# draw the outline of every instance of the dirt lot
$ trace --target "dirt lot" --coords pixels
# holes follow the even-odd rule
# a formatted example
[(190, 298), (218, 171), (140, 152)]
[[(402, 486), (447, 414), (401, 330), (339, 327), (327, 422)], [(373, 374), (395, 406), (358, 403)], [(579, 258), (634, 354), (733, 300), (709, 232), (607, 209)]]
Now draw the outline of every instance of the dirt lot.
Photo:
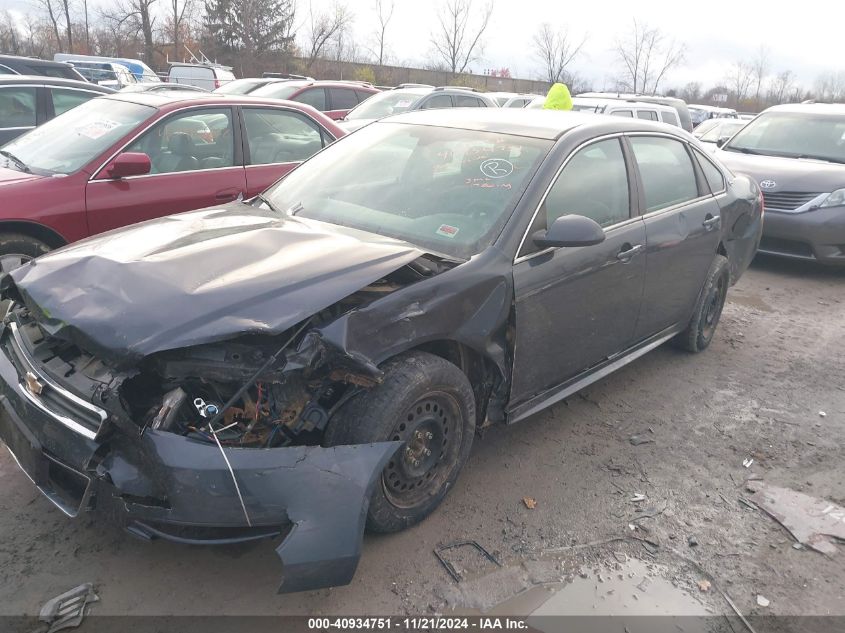
[[(588, 612), (600, 600), (611, 613), (614, 608), (598, 588), (612, 576), (622, 582), (648, 577), (653, 586), (680, 591), (685, 597), (677, 606), (644, 588), (626, 594), (625, 610), (634, 598), (649, 612), (730, 612), (716, 588), (726, 591), (743, 614), (845, 614), (845, 545), (832, 557), (794, 547), (791, 536), (766, 514), (737, 502), (750, 496), (745, 483), (750, 475), (845, 506), (845, 273), (775, 260), (758, 260), (731, 293), (713, 346), (695, 357), (664, 346), (566, 402), (515, 427), (491, 429), (476, 440), (470, 462), (442, 508), (420, 526), (397, 535), (366, 538), (362, 561), (351, 586), (278, 597), (279, 564), (269, 543), (226, 549), (205, 549), (137, 541), (116, 529), (86, 520), (70, 521), (38, 494), (4, 450), (0, 456), (0, 614), (34, 614), (45, 600), (83, 582), (94, 582), (102, 600), (94, 607), (95, 614), (421, 614), (480, 608), (489, 609), (536, 582), (565, 580), (590, 586), (577, 602)], [(503, 562), (503, 570), (464, 549), (449, 554), (467, 579), (456, 585), (432, 553), (436, 545), (464, 539), (475, 539)], [(513, 611), (533, 611), (535, 604), (509, 602)], [(616, 537), (627, 540), (560, 550)], [(709, 579), (713, 588), (703, 593), (697, 583)], [(526, 508), (523, 496), (537, 500), (535, 509)], [(758, 594), (771, 602), (766, 608), (757, 605)], [(649, 441), (634, 446), (632, 434)], [(639, 492), (645, 500), (630, 501)]]

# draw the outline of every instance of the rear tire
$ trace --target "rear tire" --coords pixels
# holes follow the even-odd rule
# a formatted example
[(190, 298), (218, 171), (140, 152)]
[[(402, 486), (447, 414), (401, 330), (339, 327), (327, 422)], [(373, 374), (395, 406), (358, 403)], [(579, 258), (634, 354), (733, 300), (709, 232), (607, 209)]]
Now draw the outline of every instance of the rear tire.
[(721, 255), (716, 255), (712, 263), (688, 326), (673, 341), (677, 347), (695, 353), (700, 352), (707, 348), (712, 340), (723, 309), (730, 280), (729, 264), (727, 258)]
[(385, 375), (385, 382), (354, 398), (338, 412), (326, 431), (324, 442), (329, 446), (389, 441), (402, 441), (402, 445), (392, 458), (380, 476), (371, 498), (367, 518), (367, 530), (384, 533), (400, 531), (421, 521), (438, 506), (454, 483), (469, 454), (475, 430), (476, 407), (471, 385), (462, 371), (452, 363), (426, 352), (410, 352), (387, 361), (381, 368)]
[(15, 233), (0, 233), (0, 273), (7, 273), (36, 258), (52, 250), (46, 243), (23, 234)]

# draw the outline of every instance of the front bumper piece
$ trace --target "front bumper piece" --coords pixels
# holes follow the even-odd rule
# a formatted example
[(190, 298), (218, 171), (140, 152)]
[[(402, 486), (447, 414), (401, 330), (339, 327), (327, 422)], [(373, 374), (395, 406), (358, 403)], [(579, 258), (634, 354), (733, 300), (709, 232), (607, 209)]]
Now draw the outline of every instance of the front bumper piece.
[(226, 460), (217, 446), (170, 433), (150, 430), (135, 436), (109, 426), (108, 413), (62, 388), (58, 381), (39, 368), (11, 322), (0, 334), (0, 436), (23, 471), (46, 497), (70, 517), (94, 511), (122, 525), (134, 535), (194, 544), (225, 544), (282, 536), (276, 551), (283, 563), (279, 592), (295, 592), (350, 583), (360, 557), (365, 521), (371, 493), (386, 463), (400, 445), (396, 442), (330, 447), (306, 446), (266, 449), (224, 448)]

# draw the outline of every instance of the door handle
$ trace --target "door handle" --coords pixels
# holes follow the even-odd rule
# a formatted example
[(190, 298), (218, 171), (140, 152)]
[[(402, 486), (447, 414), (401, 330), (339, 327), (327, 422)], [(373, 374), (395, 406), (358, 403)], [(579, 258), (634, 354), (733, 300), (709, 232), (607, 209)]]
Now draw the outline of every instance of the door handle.
[(616, 259), (626, 263), (632, 259), (634, 255), (643, 250), (643, 245), (639, 245), (631, 246), (627, 249), (623, 247), (623, 249), (617, 254)]
[(218, 201), (226, 201), (235, 200), (242, 192), (237, 189), (229, 189), (218, 191), (215, 195), (215, 199)]
[(703, 221), (702, 226), (709, 230), (719, 225), (721, 221), (721, 216), (710, 216), (709, 213), (705, 220)]

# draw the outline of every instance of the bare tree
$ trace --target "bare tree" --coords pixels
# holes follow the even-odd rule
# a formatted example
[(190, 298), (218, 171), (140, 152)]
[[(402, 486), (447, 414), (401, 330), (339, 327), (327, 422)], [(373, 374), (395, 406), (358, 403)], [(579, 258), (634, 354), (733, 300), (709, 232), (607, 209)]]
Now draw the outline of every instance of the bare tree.
[(730, 89), (734, 93), (735, 101), (737, 106), (746, 99), (751, 86), (754, 80), (754, 71), (753, 67), (741, 61), (738, 61), (733, 64), (726, 80)]
[(679, 92), (679, 97), (688, 103), (697, 103), (700, 101), (702, 93), (702, 86), (700, 82), (692, 81), (694, 82), (688, 82)]
[(22, 53), (22, 44), (18, 30), (14, 20), (10, 12), (7, 10), (0, 13), (0, 50), (7, 51), (12, 54), (19, 55)]
[(373, 9), (376, 15), (378, 24), (374, 32), (375, 47), (371, 51), (375, 57), (379, 66), (383, 66), (385, 62), (386, 50), (386, 34), (387, 28), (393, 16), (395, 7), (395, 0), (374, 0)]
[(481, 39), (488, 26), (493, 9), (493, 1), (479, 9), (474, 6), (474, 0), (444, 0), (438, 16), (438, 28), (432, 33), (431, 40), (438, 60), (453, 74), (464, 73), (471, 62), (477, 60), (482, 50)]
[(63, 45), (62, 39), (59, 28), (58, 19), (58, 11), (52, 2), (55, 0), (36, 0), (38, 5), (45, 11), (51, 24), (56, 43), (56, 48), (61, 50)]
[(623, 73), (621, 80), (627, 90), (637, 93), (656, 94), (660, 84), (667, 72), (681, 63), (685, 56), (685, 46), (669, 40), (659, 29), (649, 26), (634, 19), (632, 29), (626, 38), (616, 40), (616, 54), (623, 67)]
[(101, 14), (104, 22), (112, 24), (112, 30), (122, 28), (129, 28), (141, 33), (143, 40), (144, 50), (143, 59), (149, 65), (153, 65), (153, 55), (155, 48), (154, 34), (155, 20), (153, 13), (154, 6), (157, 0), (117, 0), (110, 9), (103, 10)]
[(786, 99), (794, 87), (793, 74), (791, 70), (785, 70), (777, 75), (774, 79), (771, 85), (770, 96), (771, 101), (776, 104), (784, 103)]
[(73, 39), (70, 0), (61, 0), (61, 8), (64, 15), (66, 34), (68, 52), (73, 53)]
[(186, 23), (190, 20), (194, 6), (194, 0), (169, 0), (170, 5), (169, 12), (165, 29), (173, 44), (174, 59), (179, 59), (181, 52), (182, 41), (180, 39), (185, 28)]
[(310, 70), (316, 60), (323, 52), (329, 42), (337, 36), (338, 32), (346, 28), (355, 17), (347, 6), (336, 2), (333, 6), (326, 11), (315, 13), (313, 4), (309, 3), (309, 23), (306, 35), (306, 49), (307, 57), (306, 66)]
[(533, 41), (535, 48), (535, 55), (543, 65), (544, 78), (550, 83), (563, 82), (567, 83), (571, 82), (572, 76), (567, 69), (574, 59), (580, 52), (586, 40), (586, 37), (577, 43), (565, 27), (555, 31), (549, 23), (543, 23), (533, 37)]
[(765, 45), (761, 45), (756, 56), (751, 65), (755, 88), (755, 104), (759, 107), (763, 83), (769, 71), (769, 53), (768, 49)]

